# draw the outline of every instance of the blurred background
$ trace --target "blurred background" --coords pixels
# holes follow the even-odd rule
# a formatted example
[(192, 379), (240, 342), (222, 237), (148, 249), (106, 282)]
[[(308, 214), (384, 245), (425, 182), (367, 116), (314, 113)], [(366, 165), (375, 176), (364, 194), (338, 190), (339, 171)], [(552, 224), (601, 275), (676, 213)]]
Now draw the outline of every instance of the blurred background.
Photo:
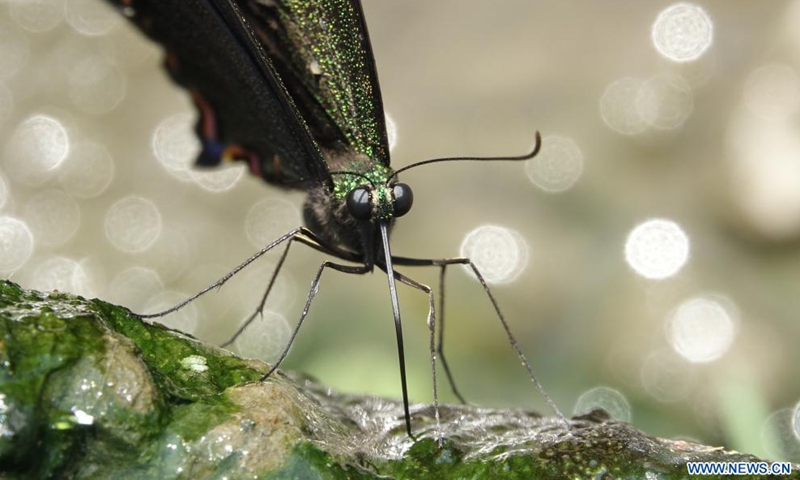
[[(777, 459), (800, 461), (800, 159), (800, 1), (636, 2), (419, 0), (400, 2), (363, 0), (387, 110), (392, 122), (394, 167), (429, 158), (458, 155), (514, 155), (529, 151), (535, 129), (544, 134), (543, 152), (528, 163), (450, 163), (411, 170), (402, 178), (415, 189), (415, 208), (395, 225), (394, 254), (430, 258), (470, 254), (485, 272), (515, 334), (548, 391), (568, 415), (598, 406), (654, 435), (695, 440)], [(191, 130), (196, 117), (187, 93), (172, 85), (160, 65), (164, 54), (101, 0), (5, 0), (0, 9), (0, 273), (28, 288), (68, 291), (125, 305), (138, 312), (154, 312), (172, 305), (223, 275), (259, 248), (299, 224), (304, 194), (282, 192), (236, 168), (199, 172), (189, 168), (199, 146)], [(385, 275), (354, 277), (329, 271), (285, 367), (305, 371), (338, 390), (400, 397), (395, 341)], [(447, 273), (446, 350), (455, 378), (467, 399), (482, 406), (531, 408), (550, 413), (525, 376), (477, 280), (458, 266)], [(270, 254), (228, 284), (162, 322), (217, 345), (227, 339), (258, 302), (278, 257)], [(324, 256), (295, 245), (264, 315), (232, 348), (246, 356), (274, 360), (300, 314), (314, 272)], [(419, 292), (400, 287), (412, 401), (432, 401), (426, 324), (427, 298)], [(436, 286), (437, 270), (405, 269), (412, 278)], [(445, 402), (456, 401), (444, 382), (439, 390)]]

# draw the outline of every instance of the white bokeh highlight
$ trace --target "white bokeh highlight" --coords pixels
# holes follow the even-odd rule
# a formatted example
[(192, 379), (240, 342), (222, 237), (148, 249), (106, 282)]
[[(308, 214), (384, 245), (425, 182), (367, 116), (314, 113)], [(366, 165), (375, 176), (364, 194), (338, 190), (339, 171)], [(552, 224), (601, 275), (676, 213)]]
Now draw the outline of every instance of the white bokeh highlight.
[(60, 190), (44, 190), (37, 194), (29, 200), (25, 208), (25, 218), (38, 242), (50, 246), (60, 246), (70, 240), (78, 230), (81, 222), (81, 213), (78, 204), (71, 196)]
[(11, 180), (30, 186), (39, 186), (47, 180), (70, 152), (70, 139), (66, 128), (62, 122), (55, 118), (45, 115), (35, 115), (25, 120), (18, 126), (8, 144), (4, 167)]
[(162, 229), (162, 220), (160, 212), (154, 202), (143, 197), (131, 195), (114, 203), (105, 216), (105, 236), (113, 246), (126, 253), (138, 253), (148, 250), (160, 236)]
[(600, 100), (600, 111), (601, 117), (606, 125), (619, 133), (626, 135), (635, 135), (644, 132), (649, 126), (642, 116), (637, 100), (645, 83), (642, 79), (627, 77), (616, 80), (607, 86)]
[(532, 183), (543, 191), (550, 193), (559, 193), (569, 190), (581, 176), (583, 172), (583, 153), (574, 141), (570, 138), (558, 136), (548, 136), (543, 139), (541, 150), (536, 156), (525, 163), (525, 170)]
[(706, 52), (713, 42), (713, 24), (710, 18), (704, 10), (696, 5), (688, 3), (677, 3), (661, 11), (652, 26), (651, 35), (653, 44), (659, 54), (674, 62), (687, 62), (697, 60)]
[(624, 135), (641, 135), (649, 130), (662, 131), (674, 130), (682, 127), (694, 111), (694, 92), (692, 87), (682, 76), (674, 74), (658, 74), (646, 80), (630, 77), (621, 78), (608, 85), (600, 100), (600, 114), (605, 124), (614, 131)]
[(15, 22), (24, 29), (36, 33), (41, 33), (52, 29), (61, 22), (64, 16), (65, 0), (18, 0), (9, 2), (8, 6), (10, 15)]
[(108, 34), (123, 21), (122, 17), (110, 4), (97, 2), (92, 0), (66, 0), (65, 16), (67, 21), (72, 28), (83, 35), (94, 36), (100, 36)]
[(10, 273), (22, 267), (29, 259), (33, 251), (34, 243), (34, 238), (27, 224), (15, 218), (7, 216), (0, 216), (0, 272), (5, 273)]
[(698, 363), (704, 363), (711, 362), (720, 358), (729, 350), (734, 341), (737, 329), (736, 314), (731, 303), (721, 297), (711, 296), (702, 296), (688, 299), (679, 305), (669, 318), (668, 325), (668, 338), (674, 350), (680, 355), (691, 362)]
[(662, 130), (672, 130), (681, 127), (692, 114), (694, 106), (694, 96), (692, 88), (681, 76), (669, 74), (662, 74), (650, 78), (642, 85), (636, 99), (636, 106), (641, 119), (651, 127)]
[(59, 256), (52, 256), (43, 261), (36, 267), (30, 280), (30, 287), (42, 291), (54, 291), (67, 292), (91, 298), (97, 296), (97, 288), (95, 276), (86, 263)]
[(234, 342), (235, 349), (242, 357), (264, 360), (270, 362), (275, 361), (288, 343), (292, 330), (285, 318), (274, 311), (265, 310), (262, 316), (255, 319), (249, 326)]
[(241, 180), (244, 176), (247, 170), (247, 166), (242, 161), (235, 164), (228, 163), (215, 168), (208, 170), (199, 169), (195, 170), (190, 170), (191, 175), (196, 184), (205, 190), (211, 193), (219, 193), (226, 192), (234, 188)]
[[(528, 264), (528, 248), (522, 236), (517, 232), (505, 227), (493, 225), (484, 225), (473, 230), (465, 236), (460, 247), (460, 255), (471, 259), (488, 284), (503, 284), (512, 282), (517, 279)], [(464, 269), (472, 275), (472, 269), (466, 264)]]
[(120, 272), (112, 279), (108, 293), (110, 301), (116, 304), (123, 305), (137, 312), (144, 307), (148, 300), (164, 290), (164, 284), (157, 272), (151, 269), (140, 266), (134, 266)]
[(301, 215), (299, 210), (295, 205), (288, 201), (276, 198), (267, 198), (253, 205), (248, 212), (245, 221), (245, 233), (252, 245), (258, 248), (262, 248), (297, 227), (301, 226)]
[(789, 121), (765, 121), (745, 110), (734, 116), (727, 134), (727, 142), (730, 153), (726, 158), (730, 166), (731, 197), (738, 206), (746, 225), (762, 236), (774, 241), (788, 241), (800, 237), (800, 162), (797, 157), (800, 150), (800, 133), (794, 123)]
[(174, 177), (182, 181), (191, 181), (195, 178), (191, 170), (195, 159), (202, 149), (201, 144), (194, 131), (195, 117), (188, 113), (180, 113), (168, 117), (161, 121), (154, 131), (151, 143), (153, 153), (164, 168)]
[(624, 254), (627, 263), (636, 273), (646, 278), (656, 280), (666, 279), (678, 273), (688, 260), (690, 248), (688, 236), (678, 224), (670, 220), (662, 219), (651, 219), (635, 227), (629, 234), (625, 243)]
[(632, 411), (630, 403), (622, 393), (615, 389), (601, 386), (589, 390), (585, 392), (579, 397), (574, 410), (574, 414), (579, 415), (587, 413), (596, 408), (600, 408), (607, 412), (610, 416), (616, 420), (624, 422), (630, 422), (632, 417)]
[(793, 422), (794, 413), (792, 409), (788, 408), (783, 408), (772, 413), (763, 424), (761, 434), (762, 445), (771, 459), (775, 460), (792, 461), (797, 459), (800, 454), (800, 440), (795, 434)]
[(69, 157), (61, 165), (58, 171), (60, 184), (69, 194), (82, 199), (94, 198), (102, 194), (109, 186), (113, 178), (115, 170), (114, 160), (106, 148), (95, 143), (89, 142), (83, 142), (75, 145)]

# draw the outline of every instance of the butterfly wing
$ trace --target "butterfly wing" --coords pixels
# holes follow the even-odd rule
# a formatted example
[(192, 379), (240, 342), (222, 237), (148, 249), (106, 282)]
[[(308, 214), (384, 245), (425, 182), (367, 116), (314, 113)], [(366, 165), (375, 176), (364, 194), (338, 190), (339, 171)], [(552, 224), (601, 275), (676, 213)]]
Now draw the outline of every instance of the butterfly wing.
[(256, 0), (117, 0), (148, 36), (165, 46), (167, 53), (166, 67), (175, 81), (189, 90), (200, 114), (197, 131), (204, 145), (197, 164), (216, 165), (223, 159), (246, 160), (252, 172), (275, 184), (301, 188), (311, 181), (332, 184), (327, 163), (334, 153), (351, 151), (388, 164), (388, 150), (382, 106), (375, 68), (361, 7), (358, 0), (315, 2)]
[(324, 0), (320, 1), (294, 0), (250, 0), (242, 3), (258, 36), (319, 144), (326, 150), (347, 150), (384, 165), (389, 166), (389, 153), (382, 99), (372, 50), (360, 0)]
[(276, 73), (262, 51), (254, 47), (227, 1), (213, 0), (115, 0), (122, 3), (124, 13), (132, 18), (145, 33), (167, 49), (166, 66), (176, 82), (190, 91), (200, 113), (197, 130), (204, 146), (197, 163), (208, 165), (218, 163), (221, 158), (248, 160), (252, 170), (271, 182), (293, 186), (309, 180), (330, 181), (322, 156)]

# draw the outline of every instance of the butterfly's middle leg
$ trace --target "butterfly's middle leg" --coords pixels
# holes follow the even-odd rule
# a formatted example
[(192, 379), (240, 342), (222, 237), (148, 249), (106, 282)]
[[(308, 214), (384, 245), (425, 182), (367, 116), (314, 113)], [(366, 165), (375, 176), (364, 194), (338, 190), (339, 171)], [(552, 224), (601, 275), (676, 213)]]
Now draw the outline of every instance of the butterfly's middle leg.
[(234, 334), (225, 342), (219, 345), (224, 348), (228, 346), (234, 342), (255, 320), (257, 316), (263, 315), (263, 311), (267, 300), (286, 259), (293, 242), (299, 242), (324, 253), (333, 255), (341, 258), (341, 253), (333, 251), (327, 248), (317, 239), (311, 240), (300, 235), (295, 235), (288, 240), (285, 248), (271, 276), (267, 286), (257, 308), (253, 312), (240, 326)]
[[(440, 277), (443, 289), (444, 269), (450, 265), (463, 265), (469, 267), (477, 277), (483, 289), (489, 298), (497, 316), (508, 338), (509, 343), (527, 372), (530, 379), (547, 403), (550, 408), (563, 423), (568, 426), (569, 422), (543, 387), (536, 376), (530, 363), (522, 351), (505, 318), (496, 299), (482, 274), (472, 260), (466, 257), (460, 257), (440, 259), (420, 259), (400, 257), (393, 257), (394, 264), (409, 266), (437, 266), (441, 267)], [(440, 339), (443, 343), (442, 332), (444, 328), (440, 327)], [(443, 291), (440, 298), (443, 302)], [(440, 343), (440, 348), (444, 347)]]
[(322, 275), (326, 268), (330, 268), (337, 271), (344, 273), (361, 275), (372, 271), (372, 268), (366, 265), (359, 265), (355, 266), (338, 264), (330, 261), (324, 261), (320, 266), (312, 282), (301, 316), (280, 356), (274, 363), (270, 369), (261, 379), (262, 381), (266, 379), (273, 373), (274, 373), (286, 357), (296, 337), (306, 318), (312, 303), (318, 291)]
[[(436, 366), (435, 334), (436, 316), (435, 303), (433, 291), (429, 286), (418, 282), (393, 269), (393, 274), (398, 281), (404, 284), (421, 291), (427, 294), (429, 301), (429, 311), (427, 320), (427, 324), (429, 329), (429, 347), (433, 389), (434, 407), (434, 412), (436, 424), (436, 434), (441, 447), (442, 441), (440, 420)], [(408, 412), (408, 398), (404, 395), (403, 399), (405, 411)], [(405, 372), (405, 365), (401, 355), (401, 369)], [(377, 266), (386, 272), (386, 267), (382, 265)], [(406, 426), (410, 431), (410, 425)], [(405, 377), (404, 372), (401, 376)], [(407, 418), (407, 422), (411, 420)]]
[(445, 309), (445, 277), (447, 264), (443, 264), (435, 263), (440, 260), (428, 259), (414, 259), (402, 257), (393, 257), (393, 261), (398, 265), (411, 266), (440, 266), (439, 283), (439, 299), (438, 322), (438, 334), (435, 351), (440, 360), (452, 392), (463, 405), (468, 403), (458, 387), (455, 380), (446, 358), (444, 349)]

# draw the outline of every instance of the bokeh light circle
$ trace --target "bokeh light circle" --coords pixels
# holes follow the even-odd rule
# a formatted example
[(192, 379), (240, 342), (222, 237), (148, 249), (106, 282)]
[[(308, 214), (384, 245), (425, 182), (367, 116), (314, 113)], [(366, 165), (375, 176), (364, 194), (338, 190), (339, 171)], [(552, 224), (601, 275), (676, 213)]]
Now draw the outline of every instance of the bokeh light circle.
[(58, 291), (91, 297), (96, 295), (96, 287), (92, 273), (85, 264), (62, 256), (53, 256), (40, 263), (33, 272), (33, 277), (30, 281), (31, 288), (44, 291)]
[(33, 32), (44, 32), (53, 29), (63, 19), (65, 0), (25, 0), (23, 1), (13, 1), (9, 3), (9, 12), (14, 21), (24, 29)]
[(800, 237), (800, 163), (797, 156), (800, 151), (800, 133), (793, 121), (765, 121), (760, 117), (743, 112), (733, 118), (727, 136), (730, 152), (725, 159), (729, 162), (731, 186), (729, 194), (741, 211), (745, 225), (755, 233), (771, 241), (785, 242), (794, 241)]
[(689, 257), (689, 238), (677, 223), (664, 219), (651, 219), (635, 227), (629, 234), (625, 244), (625, 258), (629, 266), (640, 275), (649, 279), (661, 280), (675, 275), (685, 264)]
[(600, 100), (600, 113), (604, 123), (612, 129), (624, 135), (634, 135), (642, 133), (647, 129), (648, 125), (642, 117), (639, 105), (637, 101), (644, 84), (643, 80), (636, 78), (621, 78), (608, 85)]
[(800, 457), (800, 441), (795, 433), (793, 422), (794, 414), (793, 410), (789, 408), (785, 408), (776, 411), (771, 414), (764, 423), (762, 427), (761, 436), (762, 444), (768, 455), (772, 460), (795, 461)]
[(297, 227), (301, 226), (301, 217), (299, 209), (289, 201), (275, 198), (267, 198), (253, 205), (248, 212), (245, 222), (245, 229), (247, 237), (253, 246), (262, 248)]
[(70, 143), (69, 136), (65, 127), (58, 119), (45, 115), (34, 115), (21, 123), (14, 133), (9, 143), (5, 163), (6, 171), (13, 180), (29, 186), (38, 186), (48, 179), (52, 173), (70, 153)]
[[(528, 249), (526, 243), (519, 233), (508, 228), (494, 225), (484, 225), (473, 230), (466, 235), (460, 247), (460, 255), (471, 259), (488, 283), (495, 284), (509, 283), (517, 279), (528, 264)], [(474, 273), (468, 265), (464, 267), (467, 272)]]
[(201, 144), (194, 131), (195, 117), (188, 113), (179, 113), (166, 118), (160, 122), (153, 133), (151, 146), (154, 154), (164, 168), (176, 178), (182, 181), (192, 181), (194, 177), (191, 170), (195, 159), (201, 150)]
[(292, 330), (285, 318), (274, 311), (265, 310), (262, 317), (257, 317), (235, 341), (234, 346), (239, 355), (247, 358), (260, 359), (270, 362), (275, 361), (288, 343)]
[(23, 266), (29, 259), (33, 251), (34, 243), (34, 238), (28, 226), (23, 222), (15, 218), (7, 216), (0, 216), (0, 272), (6, 273), (11, 272)]
[(544, 138), (540, 152), (525, 164), (526, 173), (533, 184), (545, 192), (554, 193), (559, 193), (570, 189), (582, 174), (583, 170), (583, 155), (580, 149), (572, 139), (559, 136), (549, 136)]
[(713, 24), (710, 18), (704, 10), (698, 6), (688, 3), (676, 3), (660, 12), (652, 27), (652, 42), (658, 52), (667, 59), (676, 62), (686, 62), (695, 60), (701, 57), (711, 45), (713, 40)]
[(117, 274), (110, 283), (109, 296), (110, 301), (116, 304), (123, 305), (135, 311), (142, 309), (148, 300), (164, 290), (164, 285), (157, 272), (151, 269), (140, 266), (133, 266)]
[(690, 116), (694, 107), (694, 95), (691, 87), (681, 76), (669, 74), (655, 75), (645, 82), (639, 92), (636, 101), (640, 116), (649, 126), (662, 130), (670, 130), (678, 128), (683, 125)]
[(583, 393), (579, 398), (576, 404), (574, 411), (575, 415), (585, 414), (596, 408), (600, 408), (607, 412), (613, 418), (619, 421), (630, 422), (632, 416), (630, 403), (622, 393), (612, 388), (600, 386), (589, 390)]
[(64, 244), (73, 237), (78, 230), (81, 220), (81, 213), (78, 204), (71, 196), (60, 190), (45, 190), (32, 197), (27, 204), (25, 210), (25, 218), (38, 241), (49, 246), (58, 246)]
[(83, 35), (94, 36), (108, 35), (122, 20), (121, 16), (111, 5), (101, 2), (99, 3), (93, 0), (66, 0), (66, 19), (72, 28)]
[(247, 166), (243, 163), (237, 162), (237, 164), (226, 164), (212, 170), (190, 170), (191, 175), (197, 185), (203, 189), (211, 193), (220, 193), (228, 191), (234, 188), (244, 176), (247, 170)]
[(80, 198), (92, 198), (100, 195), (108, 188), (113, 178), (115, 169), (114, 161), (110, 154), (103, 146), (90, 142), (83, 142), (76, 145), (68, 158), (59, 168), (59, 181), (62, 187), (73, 196)]
[(669, 320), (669, 340), (674, 350), (689, 361), (696, 363), (704, 363), (713, 361), (724, 355), (732, 345), (736, 331), (736, 325), (733, 312), (717, 298), (711, 297), (696, 297), (687, 300), (680, 304)]
[(105, 234), (110, 243), (120, 250), (127, 253), (139, 253), (147, 250), (155, 243), (162, 231), (162, 221), (159, 209), (151, 200), (138, 196), (128, 196), (114, 203), (107, 213), (105, 219)]

